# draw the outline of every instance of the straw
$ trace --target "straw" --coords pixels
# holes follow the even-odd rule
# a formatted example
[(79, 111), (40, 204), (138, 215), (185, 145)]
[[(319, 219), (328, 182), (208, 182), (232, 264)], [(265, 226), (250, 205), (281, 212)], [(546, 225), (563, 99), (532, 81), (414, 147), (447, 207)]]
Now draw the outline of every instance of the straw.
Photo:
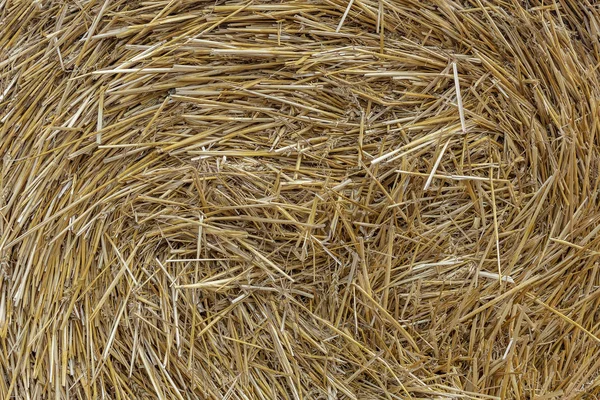
[(600, 329), (599, 216), (600, 9), (591, 1), (392, 0), (238, 1), (221, 2), (93, 0), (63, 1), (0, 1), (0, 399), (600, 399)]

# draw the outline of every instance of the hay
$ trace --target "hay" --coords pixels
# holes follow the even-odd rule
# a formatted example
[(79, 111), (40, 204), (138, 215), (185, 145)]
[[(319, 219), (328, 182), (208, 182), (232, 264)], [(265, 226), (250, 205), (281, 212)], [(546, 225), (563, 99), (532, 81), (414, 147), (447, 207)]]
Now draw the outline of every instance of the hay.
[(590, 399), (600, 397), (600, 330), (599, 217), (600, 8), (590, 0), (502, 1), (327, 0), (278, 2), (224, 2), (103, 0), (37, 1), (1, 0), (0, 5), (0, 126), (1, 186), (0, 398), (28, 399)]

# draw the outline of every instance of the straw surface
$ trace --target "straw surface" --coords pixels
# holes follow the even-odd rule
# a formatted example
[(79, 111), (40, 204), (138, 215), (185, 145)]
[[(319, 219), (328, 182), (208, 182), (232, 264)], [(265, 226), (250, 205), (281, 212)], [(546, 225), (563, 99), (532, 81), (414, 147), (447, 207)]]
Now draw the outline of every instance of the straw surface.
[(592, 0), (361, 0), (267, 1), (109, 0), (38, 1), (0, 0), (0, 260), (0, 399), (592, 399), (600, 397), (599, 149), (600, 133), (600, 8)]

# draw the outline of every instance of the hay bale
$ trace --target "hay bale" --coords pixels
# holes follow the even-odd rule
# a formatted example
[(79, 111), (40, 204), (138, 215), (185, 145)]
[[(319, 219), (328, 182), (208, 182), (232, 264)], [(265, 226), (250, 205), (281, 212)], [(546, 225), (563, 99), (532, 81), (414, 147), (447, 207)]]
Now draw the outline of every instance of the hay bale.
[(598, 227), (600, 8), (590, 0), (528, 1), (447, 0), (328, 0), (277, 2), (132, 1), (122, 0), (30, 1), (0, 0), (0, 135), (1, 179), (0, 398), (37, 399), (338, 399), (591, 399), (600, 396)]

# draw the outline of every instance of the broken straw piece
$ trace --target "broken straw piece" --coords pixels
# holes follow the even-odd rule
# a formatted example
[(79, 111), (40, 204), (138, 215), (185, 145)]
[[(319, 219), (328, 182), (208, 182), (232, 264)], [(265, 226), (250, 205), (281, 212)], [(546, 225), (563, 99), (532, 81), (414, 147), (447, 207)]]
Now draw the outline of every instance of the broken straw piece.
[(499, 274), (485, 271), (479, 271), (479, 276), (492, 279), (499, 280), (513, 284), (515, 283), (512, 277), (511, 277), (507, 275), (500, 276)]

